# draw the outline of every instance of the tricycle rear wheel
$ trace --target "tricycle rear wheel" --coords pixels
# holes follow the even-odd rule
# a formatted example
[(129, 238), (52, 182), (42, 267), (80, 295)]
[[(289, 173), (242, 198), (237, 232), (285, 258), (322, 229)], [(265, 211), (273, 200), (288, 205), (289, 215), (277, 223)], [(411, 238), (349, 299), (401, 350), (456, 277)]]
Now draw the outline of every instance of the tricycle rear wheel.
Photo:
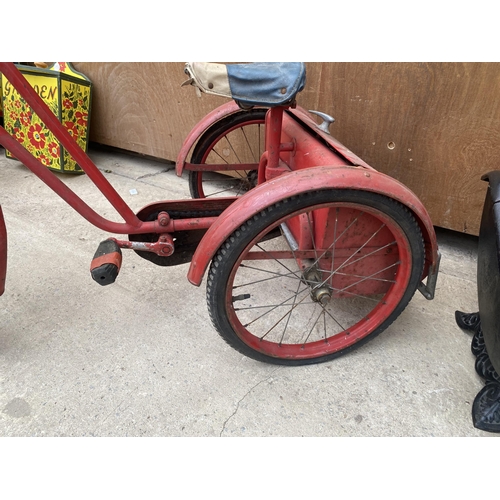
[(387, 328), (402, 312), (414, 294), (422, 275), (425, 255), (422, 235), (416, 220), (407, 208), (390, 198), (366, 191), (328, 189), (323, 191), (309, 192), (280, 201), (247, 220), (221, 246), (213, 259), (207, 281), (207, 304), (213, 324), (225, 341), (238, 351), (256, 360), (277, 364), (300, 365), (328, 361), (361, 345)]
[[(264, 129), (265, 117), (267, 110), (263, 108), (256, 108), (249, 110), (241, 110), (215, 123), (204, 133), (196, 145), (191, 158), (191, 164), (232, 164), (253, 163), (258, 164), (264, 148)], [(214, 170), (209, 172), (195, 171), (189, 171), (189, 187), (192, 198), (239, 196), (245, 193), (256, 185), (257, 177), (257, 170), (235, 170), (230, 173)]]

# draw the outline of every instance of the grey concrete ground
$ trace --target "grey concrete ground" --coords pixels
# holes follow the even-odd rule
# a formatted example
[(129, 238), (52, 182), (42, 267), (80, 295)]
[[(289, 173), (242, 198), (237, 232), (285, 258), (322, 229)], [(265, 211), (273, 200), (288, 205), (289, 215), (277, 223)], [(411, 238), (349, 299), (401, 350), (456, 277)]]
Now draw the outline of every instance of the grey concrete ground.
[[(494, 436), (472, 427), (471, 404), (484, 382), (475, 374), (470, 335), (455, 326), (454, 310), (476, 311), (476, 238), (445, 232), (438, 233), (443, 259), (434, 302), (417, 293), (400, 318), (384, 333), (356, 351), (326, 364), (292, 368), (263, 364), (244, 357), (226, 345), (210, 324), (205, 302), (205, 287), (196, 288), (186, 280), (187, 266), (160, 268), (126, 251), (121, 273), (115, 285), (101, 288), (90, 279), (89, 264), (100, 240), (110, 236), (90, 225), (18, 162), (6, 159), (0, 151), (0, 198), (9, 232), (7, 290), (0, 300), (0, 436)], [(154, 201), (189, 197), (186, 180), (177, 178), (169, 165), (122, 154), (94, 150), (90, 155), (134, 210)], [(101, 213), (117, 220), (111, 207), (92, 186), (87, 176), (63, 176), (65, 182)]]

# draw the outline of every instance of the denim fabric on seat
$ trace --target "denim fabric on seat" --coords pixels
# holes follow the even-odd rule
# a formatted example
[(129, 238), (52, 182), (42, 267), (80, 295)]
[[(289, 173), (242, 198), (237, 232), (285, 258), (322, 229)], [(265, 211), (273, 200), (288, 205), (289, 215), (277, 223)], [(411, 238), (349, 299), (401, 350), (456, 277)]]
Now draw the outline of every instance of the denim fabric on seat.
[(231, 98), (245, 106), (258, 106), (271, 107), (285, 104), (292, 101), (298, 93), (304, 88), (306, 77), (305, 64), (296, 62), (275, 63), (271, 62), (257, 62), (259, 63), (237, 64), (197, 63), (186, 63), (185, 71), (191, 79), (184, 83), (196, 86), (203, 92)]
[(304, 88), (306, 75), (305, 64), (292, 62), (284, 63), (267, 63), (266, 62), (242, 65), (236, 64), (227, 66), (228, 77), (232, 98), (243, 104), (250, 105), (276, 106), (284, 104), (290, 101)]

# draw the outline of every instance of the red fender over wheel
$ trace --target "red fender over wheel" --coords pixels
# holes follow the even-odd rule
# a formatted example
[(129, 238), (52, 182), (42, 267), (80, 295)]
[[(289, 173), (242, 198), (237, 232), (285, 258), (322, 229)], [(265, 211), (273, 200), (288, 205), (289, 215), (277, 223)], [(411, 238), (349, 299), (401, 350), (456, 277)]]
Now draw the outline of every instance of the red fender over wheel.
[(422, 279), (426, 277), (429, 268), (438, 262), (438, 251), (435, 233), (431, 220), (424, 206), (414, 193), (398, 181), (377, 171), (361, 167), (340, 167), (322, 166), (296, 171), (282, 175), (257, 187), (238, 199), (223, 212), (207, 232), (198, 246), (192, 260), (187, 277), (192, 284), (200, 286), (207, 268), (218, 249), (231, 234), (243, 223), (259, 212), (279, 201), (308, 191), (330, 189), (351, 189), (368, 191), (384, 195), (401, 203), (410, 210), (420, 226), (425, 244), (425, 264)]
[[(176, 159), (176, 173), (178, 177), (182, 176), (189, 153), (203, 134), (206, 131), (217, 122), (229, 116), (242, 110), (235, 101), (230, 101), (220, 106), (209, 113), (198, 122), (185, 139), (179, 152)], [(303, 120), (311, 125), (317, 127), (302, 107), (298, 106), (293, 111)], [(333, 138), (317, 129), (316, 131), (335, 147), (343, 151), (345, 148)], [(361, 159), (355, 156), (355, 163), (367, 166)], [(346, 158), (350, 158), (348, 153)], [(348, 151), (352, 156), (354, 155)]]
[(204, 132), (212, 125), (223, 118), (231, 114), (241, 110), (234, 100), (229, 102), (220, 106), (205, 116), (191, 131), (184, 141), (182, 146), (177, 156), (176, 163), (176, 174), (180, 177), (183, 172), (186, 160), (190, 151)]

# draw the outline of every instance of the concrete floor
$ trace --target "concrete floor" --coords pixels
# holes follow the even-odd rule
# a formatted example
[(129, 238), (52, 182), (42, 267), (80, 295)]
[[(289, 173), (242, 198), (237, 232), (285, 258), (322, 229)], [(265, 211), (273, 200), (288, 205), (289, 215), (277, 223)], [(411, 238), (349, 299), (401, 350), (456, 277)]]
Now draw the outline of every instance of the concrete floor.
[[(352, 353), (326, 364), (292, 368), (263, 364), (244, 357), (226, 345), (211, 326), (205, 304), (205, 287), (196, 288), (186, 280), (187, 265), (162, 269), (125, 250), (121, 274), (113, 286), (99, 287), (89, 277), (89, 265), (99, 242), (110, 236), (81, 218), (20, 163), (6, 159), (0, 151), (0, 198), (8, 230), (8, 268), (6, 292), (0, 299), (0, 436), (489, 436), (496, 436), (473, 428), (470, 409), (475, 396), (484, 385), (474, 370), (475, 359), (470, 350), (471, 336), (455, 326), (454, 310), (477, 311), (476, 270), (477, 238), (441, 231), (438, 235), (443, 260), (434, 301), (426, 301), (418, 292), (400, 318), (380, 336)], [(152, 201), (190, 197), (186, 180), (177, 178), (170, 165), (128, 155), (95, 150), (89, 154), (135, 211)], [(62, 176), (65, 182), (103, 215), (116, 219), (113, 210), (91, 184), (87, 176)]]

